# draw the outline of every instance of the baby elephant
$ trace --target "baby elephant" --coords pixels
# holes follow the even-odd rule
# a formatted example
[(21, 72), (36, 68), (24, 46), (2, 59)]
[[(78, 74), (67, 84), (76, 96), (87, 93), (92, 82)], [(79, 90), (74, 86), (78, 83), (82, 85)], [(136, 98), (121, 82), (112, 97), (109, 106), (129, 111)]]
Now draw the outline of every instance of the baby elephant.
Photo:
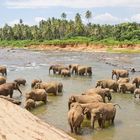
[(32, 99), (28, 99), (25, 103), (25, 107), (27, 110), (31, 110), (31, 109), (35, 108), (35, 101)]
[(61, 76), (68, 77), (72, 76), (71, 75), (70, 70), (64, 69), (62, 69), (61, 72)]
[(30, 92), (26, 94), (26, 100), (31, 99), (33, 99), (35, 101), (43, 101), (46, 105), (47, 99), (47, 94), (45, 90), (43, 89), (37, 89), (33, 90)]
[(13, 81), (16, 82), (20, 87), (20, 85), (24, 85), (25, 87), (26, 81), (26, 80), (22, 78), (18, 78)]
[(43, 80), (35, 79), (31, 82), (31, 88), (34, 88), (37, 83), (41, 83), (42, 81)]
[(136, 88), (134, 92), (134, 97), (136, 98), (137, 93), (138, 94), (140, 99), (140, 89)]
[(78, 132), (78, 128), (82, 127), (81, 126), (82, 121), (83, 123), (84, 118), (83, 109), (82, 107), (79, 103), (75, 102), (77, 103), (72, 103), (71, 106), (71, 108), (68, 113), (68, 122), (70, 126), (71, 130), (71, 133), (73, 133), (73, 132), (77, 134)]
[(4, 66), (0, 66), (0, 72), (3, 76), (7, 76), (7, 68)]

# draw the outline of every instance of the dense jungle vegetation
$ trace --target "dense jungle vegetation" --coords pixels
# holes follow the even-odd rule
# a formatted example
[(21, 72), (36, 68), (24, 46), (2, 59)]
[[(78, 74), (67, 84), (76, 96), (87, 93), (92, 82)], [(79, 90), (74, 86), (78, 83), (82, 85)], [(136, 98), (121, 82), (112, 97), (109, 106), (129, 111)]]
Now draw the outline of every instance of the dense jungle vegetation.
[(121, 43), (124, 44), (132, 43), (133, 44), (140, 44), (140, 24), (135, 22), (131, 23), (123, 23), (115, 25), (103, 25), (91, 23), (90, 21), (92, 17), (92, 13), (88, 10), (85, 14), (85, 18), (87, 19), (87, 25), (82, 22), (81, 14), (77, 13), (74, 20), (67, 20), (67, 16), (66, 13), (62, 13), (61, 18), (57, 19), (53, 17), (46, 20), (39, 21), (39, 25), (35, 25), (31, 26), (24, 24), (23, 20), (21, 19), (20, 18), (19, 23), (14, 25), (15, 26), (10, 26), (7, 24), (2, 28), (0, 28), (0, 45), (5, 46), (11, 45), (14, 46), (14, 45), (19, 46), (25, 46), (35, 44), (50, 44), (59, 45), (64, 44), (85, 43), (97, 43), (109, 45), (116, 45)]

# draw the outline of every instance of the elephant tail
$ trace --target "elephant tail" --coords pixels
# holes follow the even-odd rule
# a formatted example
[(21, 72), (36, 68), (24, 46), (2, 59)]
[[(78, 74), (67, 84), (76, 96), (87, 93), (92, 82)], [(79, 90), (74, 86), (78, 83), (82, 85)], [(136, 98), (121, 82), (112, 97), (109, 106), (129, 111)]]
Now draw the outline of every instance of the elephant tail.
[(121, 109), (120, 105), (118, 104), (113, 104), (114, 107), (117, 106)]

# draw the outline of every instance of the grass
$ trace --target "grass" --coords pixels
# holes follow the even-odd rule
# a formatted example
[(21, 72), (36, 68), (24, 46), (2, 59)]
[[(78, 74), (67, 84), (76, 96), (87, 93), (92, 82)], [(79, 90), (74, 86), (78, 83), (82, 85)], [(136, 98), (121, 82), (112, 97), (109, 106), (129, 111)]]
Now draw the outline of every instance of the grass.
[(107, 51), (110, 52), (117, 52), (134, 53), (140, 53), (140, 50), (123, 49), (118, 50), (114, 50), (113, 47), (114, 46), (125, 44), (140, 44), (140, 40), (136, 40), (128, 41), (129, 40), (122, 41), (118, 41), (111, 38), (105, 39), (99, 41), (92, 38), (86, 37), (73, 37), (68, 39), (64, 39), (58, 40), (60, 39), (50, 40), (42, 40), (44, 41), (40, 40), (4, 40), (0, 41), (0, 46), (3, 47), (8, 47), (21, 48), (25, 48), (32, 45), (52, 45), (57, 46), (57, 45), (61, 46), (72, 45), (85, 44), (86, 46), (94, 44), (92, 45), (103, 45), (108, 46)]

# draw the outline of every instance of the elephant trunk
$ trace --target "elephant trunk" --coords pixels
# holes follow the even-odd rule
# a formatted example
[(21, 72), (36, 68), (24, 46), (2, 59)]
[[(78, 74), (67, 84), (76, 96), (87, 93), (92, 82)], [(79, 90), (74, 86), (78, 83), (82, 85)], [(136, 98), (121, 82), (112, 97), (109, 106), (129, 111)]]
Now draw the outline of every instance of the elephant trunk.
[(22, 96), (22, 93), (20, 89), (19, 88), (18, 86), (17, 89), (20, 93)]
[(112, 100), (112, 96), (108, 96), (108, 101), (111, 101)]
[(112, 80), (114, 75), (112, 72)]
[(68, 102), (68, 108), (70, 111), (70, 108), (71, 102)]

